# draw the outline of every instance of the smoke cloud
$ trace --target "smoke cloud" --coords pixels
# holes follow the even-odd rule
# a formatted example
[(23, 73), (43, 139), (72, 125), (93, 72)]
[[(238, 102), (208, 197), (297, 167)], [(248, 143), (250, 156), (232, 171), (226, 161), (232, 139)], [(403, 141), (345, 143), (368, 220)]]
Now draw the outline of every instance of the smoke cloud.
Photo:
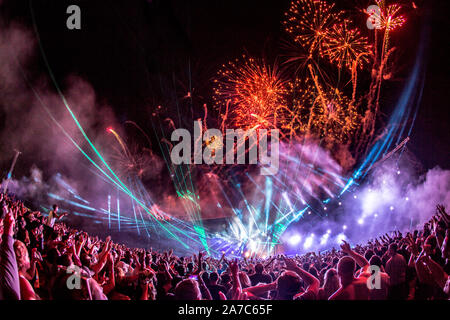
[[(283, 235), (283, 239), (288, 243), (293, 240), (288, 250), (298, 250), (304, 252), (328, 250), (333, 247), (338, 248), (342, 240), (347, 240), (354, 244), (362, 244), (383, 234), (398, 230), (402, 232), (411, 232), (422, 227), (435, 213), (436, 204), (443, 204), (446, 208), (450, 208), (450, 170), (444, 170), (438, 167), (432, 169), (420, 175), (415, 168), (408, 166), (408, 161), (401, 161), (391, 160), (375, 168), (368, 176), (363, 184), (346, 193), (339, 199), (334, 199), (326, 221), (322, 220), (320, 224), (300, 223), (290, 229)], [(299, 236), (302, 240), (298, 241)]]

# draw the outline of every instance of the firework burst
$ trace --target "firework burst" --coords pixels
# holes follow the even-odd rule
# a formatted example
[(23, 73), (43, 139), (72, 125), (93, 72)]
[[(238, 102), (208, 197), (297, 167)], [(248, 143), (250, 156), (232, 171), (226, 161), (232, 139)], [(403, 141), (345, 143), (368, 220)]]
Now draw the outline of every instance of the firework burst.
[(293, 121), (292, 126), (298, 134), (304, 134), (324, 138), (328, 141), (340, 143), (346, 143), (352, 139), (360, 121), (360, 117), (350, 99), (341, 92), (338, 88), (318, 86), (309, 78), (305, 80), (300, 80), (296, 79), (291, 85), (291, 91), (296, 92), (296, 96), (293, 100), (293, 105), (292, 109), (296, 116), (291, 118), (296, 121)]
[(362, 69), (363, 65), (368, 62), (368, 58), (371, 48), (367, 38), (362, 36), (357, 29), (352, 29), (348, 20), (344, 20), (342, 23), (334, 25), (326, 35), (324, 48), (321, 54), (328, 57), (331, 63), (336, 63), (339, 69), (344, 67), (351, 71), (354, 63), (360, 68)]
[(392, 31), (402, 26), (406, 22), (405, 18), (401, 15), (398, 14), (402, 8), (399, 4), (394, 4), (387, 6), (384, 5), (384, 0), (377, 0), (376, 3), (380, 8), (380, 12), (375, 14), (374, 18), (378, 23), (378, 29), (384, 29), (388, 32)]
[(309, 54), (309, 59), (311, 59), (314, 52), (322, 49), (323, 43), (328, 31), (339, 18), (340, 14), (333, 12), (334, 4), (330, 5), (323, 1), (313, 0), (298, 0), (292, 2), (288, 12), (285, 13), (286, 19), (283, 23), (286, 31), (296, 43), (300, 44)]
[(115, 148), (113, 145), (113, 151), (112, 156), (118, 165), (124, 175), (135, 175), (141, 179), (151, 167), (152, 169), (152, 155), (151, 150), (146, 148), (140, 149), (137, 144), (132, 144), (129, 148), (126, 144), (116, 131), (110, 127), (106, 129), (108, 133), (112, 133), (119, 144), (121, 148)]
[[(216, 105), (219, 109), (223, 120), (226, 121), (236, 128), (240, 128), (245, 130), (255, 128), (277, 128), (286, 121), (285, 116), (285, 111), (286, 107), (285, 98), (287, 92), (286, 85), (278, 72), (276, 67), (272, 68), (262, 61), (244, 57), (242, 63), (238, 60), (229, 63), (220, 70), (217, 77), (214, 81), (214, 98)], [(222, 112), (224, 108), (226, 111)]]

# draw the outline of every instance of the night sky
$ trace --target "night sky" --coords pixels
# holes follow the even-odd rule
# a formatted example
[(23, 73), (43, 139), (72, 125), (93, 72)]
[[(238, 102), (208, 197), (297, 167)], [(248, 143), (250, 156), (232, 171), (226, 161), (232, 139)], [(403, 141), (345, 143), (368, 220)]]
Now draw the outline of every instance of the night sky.
[[(158, 1), (131, 0), (125, 1), (43, 1), (16, 1), (4, 1), (3, 19), (7, 22), (14, 20), (32, 28), (30, 9), (30, 2), (34, 11), (41, 40), (51, 66), (59, 83), (64, 86), (66, 76), (73, 73), (88, 81), (93, 86), (99, 100), (113, 107), (119, 122), (135, 119), (146, 131), (151, 132), (149, 123), (146, 119), (154, 107), (165, 102), (172, 95), (180, 96), (188, 91), (189, 75), (200, 101), (204, 102), (211, 91), (210, 81), (222, 64), (247, 52), (255, 56), (265, 56), (272, 62), (279, 54), (284, 38), (281, 25), (283, 13), (289, 6), (289, 0), (265, 1), (242, 0), (218, 1), (205, 0), (185, 1), (162, 0)], [(430, 46), (427, 50), (427, 71), (423, 98), (408, 147), (427, 169), (438, 165), (444, 168), (450, 168), (449, 161), (448, 106), (450, 87), (448, 60), (448, 43), (446, 39), (447, 21), (443, 1), (436, 1), (436, 6), (432, 8), (428, 0), (426, 8), (418, 8), (422, 13), (409, 20), (398, 40), (402, 58), (399, 62), (399, 72), (394, 80), (383, 89), (386, 94), (381, 100), (387, 105), (383, 112), (389, 113), (389, 106), (395, 103), (415, 56), (417, 32), (422, 26), (422, 14), (432, 9)], [(78, 4), (82, 11), (82, 30), (68, 31), (65, 26), (67, 15), (65, 11), (69, 4)], [(46, 72), (41, 58), (37, 53), (32, 69), (37, 76)], [(349, 2), (339, 1), (338, 6), (349, 8)], [(370, 1), (356, 1), (362, 9)]]

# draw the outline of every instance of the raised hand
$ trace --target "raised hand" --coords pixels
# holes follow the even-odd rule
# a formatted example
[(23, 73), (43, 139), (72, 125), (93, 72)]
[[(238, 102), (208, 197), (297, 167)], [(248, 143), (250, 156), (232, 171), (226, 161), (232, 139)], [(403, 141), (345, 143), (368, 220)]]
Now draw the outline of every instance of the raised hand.
[(38, 251), (37, 252), (37, 248), (33, 248), (31, 252), (31, 262), (40, 261), (42, 261), (42, 257)]
[(450, 221), (450, 215), (446, 213), (445, 208), (443, 205), (437, 205), (436, 208), (436, 210), (438, 213), (446, 223), (448, 225)]
[(138, 255), (135, 253), (131, 256), (133, 256), (134, 261), (136, 265), (136, 267), (139, 271), (141, 268), (141, 263), (140, 263)]
[(286, 265), (286, 269), (289, 270), (293, 271), (297, 268), (298, 268), (297, 264), (294, 259), (286, 258), (284, 258), (284, 261)]
[(11, 211), (9, 210), (7, 214), (4, 219), (4, 234), (6, 234), (12, 237), (14, 235), (14, 231), (15, 221)]
[(409, 236), (405, 238), (405, 242), (407, 243), (407, 247), (408, 251), (410, 251), (415, 257), (418, 253), (418, 248), (416, 243), (410, 234), (409, 235)]
[(348, 243), (344, 240), (343, 239), (343, 244), (340, 245), (341, 249), (343, 252), (348, 254), (352, 251), (349, 243)]
[(239, 268), (238, 261), (239, 260), (235, 259), (229, 263), (229, 267), (231, 272), (233, 273), (231, 274), (237, 274), (239, 272)]

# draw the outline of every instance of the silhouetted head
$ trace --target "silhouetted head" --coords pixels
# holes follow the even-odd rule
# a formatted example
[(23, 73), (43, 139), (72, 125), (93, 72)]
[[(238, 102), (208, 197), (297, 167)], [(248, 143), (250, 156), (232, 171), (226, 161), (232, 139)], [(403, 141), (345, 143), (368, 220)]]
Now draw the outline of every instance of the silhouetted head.
[(346, 279), (353, 278), (353, 277), (355, 270), (355, 265), (356, 267), (355, 260), (351, 257), (347, 256), (343, 256), (339, 261), (337, 267), (338, 274), (341, 279)]
[(197, 281), (196, 281), (192, 279), (186, 279), (178, 283), (175, 289), (175, 299), (178, 300), (190, 300), (188, 301), (197, 300), (201, 300), (201, 294)]
[(264, 267), (261, 263), (257, 263), (259, 264), (256, 264), (255, 269), (255, 273), (260, 274), (262, 274), (263, 270), (264, 272)]
[(290, 271), (285, 271), (277, 280), (278, 299), (285, 300), (292, 300), (295, 295), (300, 292), (301, 286), (301, 280), (298, 274), (294, 272)]

